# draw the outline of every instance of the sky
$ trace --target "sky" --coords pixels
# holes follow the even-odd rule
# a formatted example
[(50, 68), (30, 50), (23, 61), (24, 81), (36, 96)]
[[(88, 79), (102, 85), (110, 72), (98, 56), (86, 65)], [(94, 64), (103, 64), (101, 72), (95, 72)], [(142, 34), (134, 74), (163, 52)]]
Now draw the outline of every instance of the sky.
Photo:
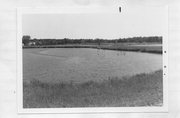
[(162, 36), (168, 27), (166, 23), (167, 19), (167, 13), (164, 9), (157, 7), (147, 7), (143, 8), (135, 7), (131, 7), (127, 8), (122, 8), (122, 13), (75, 13), (53, 14), (22, 14), (22, 31), (23, 35), (29, 35), (33, 38), (50, 38), (54, 39), (69, 38), (75, 39), (80, 38), (86, 38), (84, 39), (91, 38), (101, 38), (108, 39), (123, 38), (139, 36)]

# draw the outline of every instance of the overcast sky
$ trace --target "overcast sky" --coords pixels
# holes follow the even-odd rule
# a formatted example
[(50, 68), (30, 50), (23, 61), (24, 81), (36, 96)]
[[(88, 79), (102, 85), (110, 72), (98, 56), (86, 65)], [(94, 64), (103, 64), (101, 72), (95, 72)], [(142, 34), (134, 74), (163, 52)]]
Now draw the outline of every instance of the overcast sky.
[(79, 38), (104, 38), (108, 39), (117, 38), (122, 38), (138, 36), (162, 36), (166, 29), (167, 28), (166, 23), (166, 13), (164, 9), (148, 7), (144, 9), (140, 8), (129, 8), (124, 11), (122, 7), (122, 13), (92, 13), (86, 14), (88, 13), (79, 14), (73, 13), (75, 14), (26, 14), (22, 15), (22, 27), (23, 35), (29, 35), (33, 38), (74, 38), (72, 39)]

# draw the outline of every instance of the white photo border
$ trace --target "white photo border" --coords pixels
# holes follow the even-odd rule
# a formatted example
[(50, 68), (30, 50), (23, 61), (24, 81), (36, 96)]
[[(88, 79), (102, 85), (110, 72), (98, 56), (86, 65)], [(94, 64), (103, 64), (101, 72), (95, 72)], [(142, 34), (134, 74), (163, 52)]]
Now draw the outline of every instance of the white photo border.
[(164, 31), (163, 40), (163, 90), (163, 106), (161, 107), (150, 107), (152, 106), (146, 107), (109, 107), (103, 108), (105, 107), (89, 108), (84, 107), (82, 108), (23, 108), (23, 76), (22, 67), (23, 63), (22, 56), (22, 40), (20, 40), (22, 37), (22, 14), (71, 14), (76, 13), (74, 14), (83, 13), (119, 13), (117, 6), (112, 6), (114, 7), (71, 7), (47, 8), (42, 7), (40, 8), (17, 8), (17, 44), (16, 42), (17, 64), (16, 63), (17, 68), (17, 112), (21, 114), (28, 113), (61, 113), (66, 114), (91, 113), (120, 113), (124, 112), (129, 113), (138, 113), (142, 112), (145, 113), (149, 113), (158, 112), (156, 113), (168, 112), (168, 10), (168, 6), (165, 6), (161, 9), (164, 9), (167, 14), (165, 21), (166, 20), (167, 20), (165, 25), (167, 25), (167, 30), (165, 33)]

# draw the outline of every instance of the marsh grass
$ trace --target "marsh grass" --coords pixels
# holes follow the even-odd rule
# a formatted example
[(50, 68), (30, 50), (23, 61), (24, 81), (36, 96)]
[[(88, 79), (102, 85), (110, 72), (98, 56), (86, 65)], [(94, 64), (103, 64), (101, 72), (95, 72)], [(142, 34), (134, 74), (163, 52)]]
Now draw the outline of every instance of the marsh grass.
[(130, 77), (116, 78), (118, 77), (109, 78), (108, 80), (104, 80), (100, 82), (90, 81), (83, 83), (76, 83), (72, 82), (64, 83), (44, 83), (38, 80), (33, 80), (28, 83), (24, 81), (23, 84), (23, 108), (51, 108), (74, 107), (122, 107), (145, 106), (161, 106), (163, 103), (163, 87), (162, 70), (160, 70), (155, 72), (147, 74), (140, 74)]

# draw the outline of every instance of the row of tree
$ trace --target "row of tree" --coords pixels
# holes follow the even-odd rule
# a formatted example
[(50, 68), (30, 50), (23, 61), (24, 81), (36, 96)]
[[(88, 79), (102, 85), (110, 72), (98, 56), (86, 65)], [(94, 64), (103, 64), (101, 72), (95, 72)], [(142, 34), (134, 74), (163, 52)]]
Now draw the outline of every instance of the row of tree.
[(37, 38), (31, 39), (32, 38), (28, 35), (26, 35), (22, 37), (22, 41), (24, 45), (54, 45), (71, 44), (88, 44), (93, 43), (91, 44), (96, 44), (100, 45), (102, 43), (127, 43), (125, 42), (134, 43), (141, 43), (145, 42), (154, 43), (152, 42), (162, 43), (162, 37), (160, 36), (143, 37), (137, 37), (127, 38), (111, 39), (102, 39), (98, 38), (94, 39), (72, 39), (68, 38), (60, 39), (35, 39)]

